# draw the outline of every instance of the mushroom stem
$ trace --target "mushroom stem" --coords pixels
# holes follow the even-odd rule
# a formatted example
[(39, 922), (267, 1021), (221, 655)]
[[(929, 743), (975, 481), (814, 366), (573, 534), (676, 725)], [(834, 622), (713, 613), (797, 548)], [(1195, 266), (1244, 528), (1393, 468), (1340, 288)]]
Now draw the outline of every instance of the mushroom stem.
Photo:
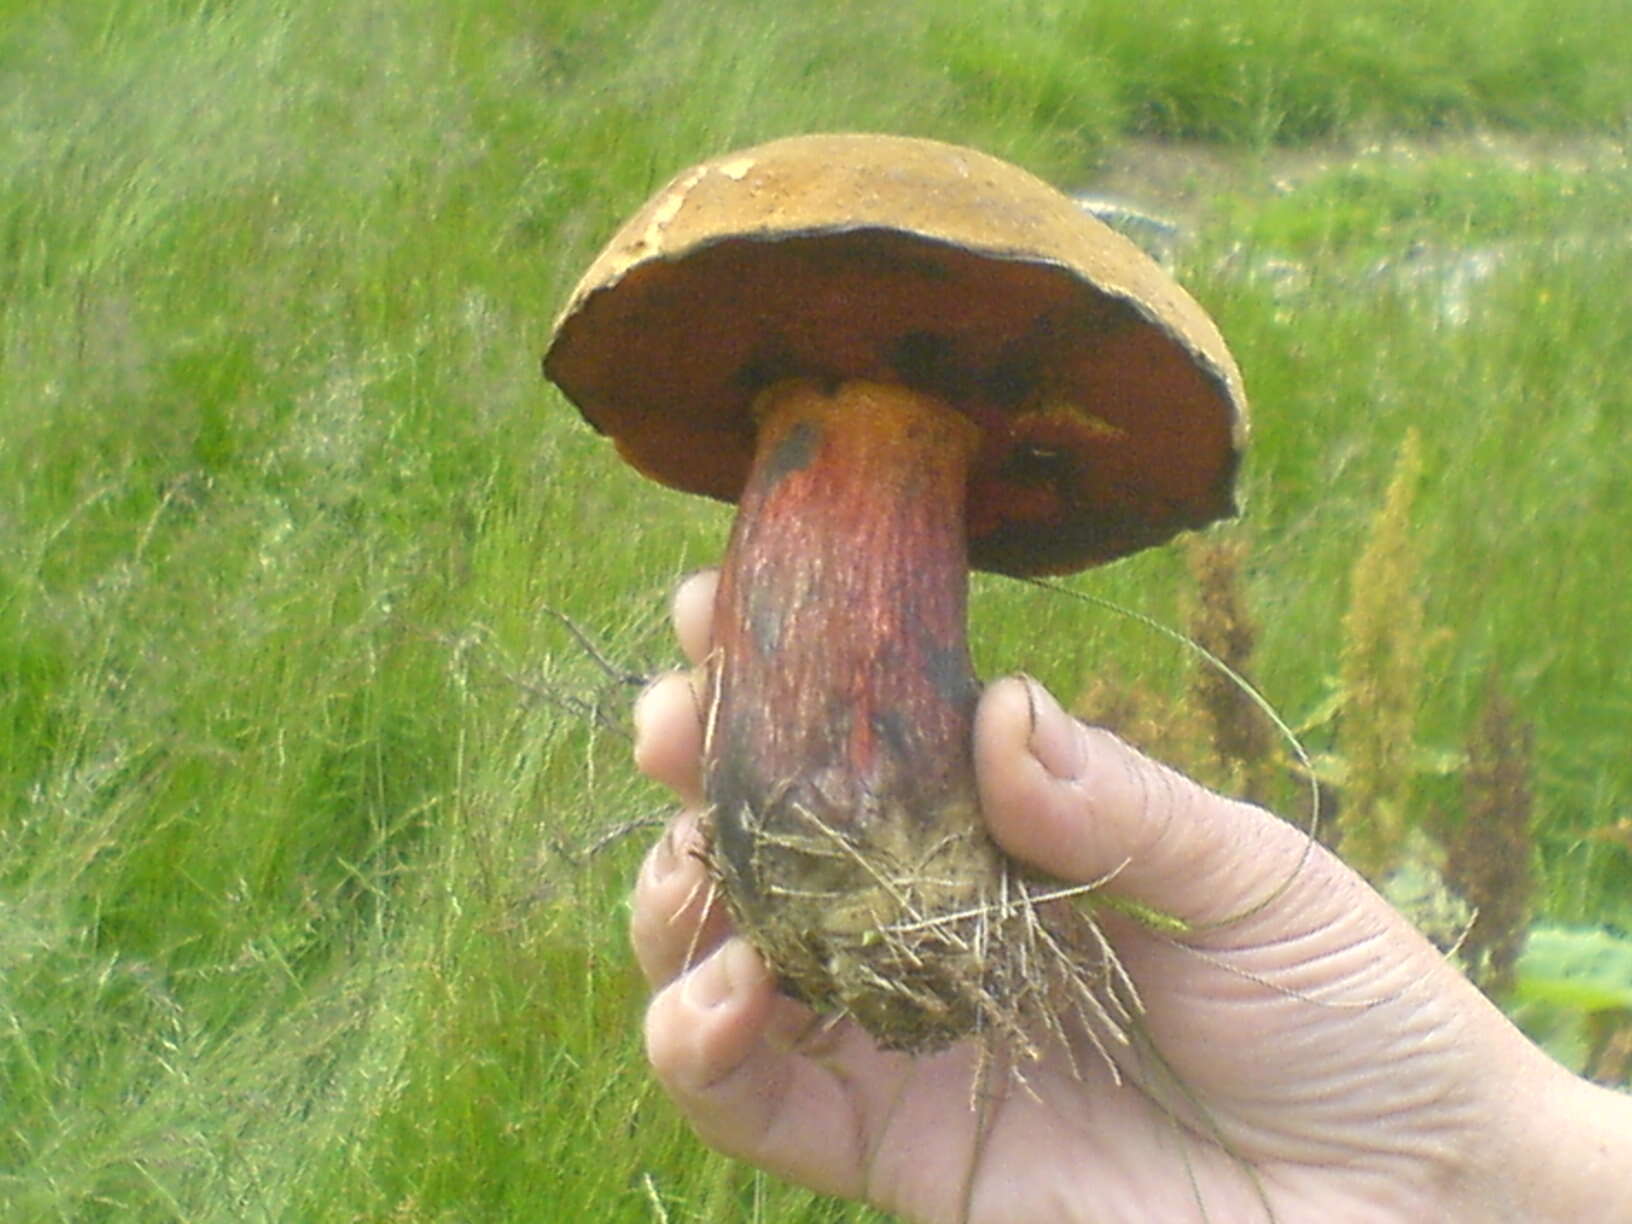
[(946, 952), (964, 940), (946, 916), (978, 907), (1001, 866), (980, 821), (970, 752), (977, 690), (966, 641), (967, 566), (963, 502), (979, 432), (965, 417), (935, 398), (895, 385), (852, 380), (831, 391), (807, 380), (791, 380), (767, 388), (755, 403), (757, 450), (725, 557), (719, 590), (705, 763), (713, 864), (736, 916), (795, 994), (824, 1009), (849, 1011), (885, 1045), (925, 1049), (969, 1032), (976, 1022), (966, 982), (944, 986)]

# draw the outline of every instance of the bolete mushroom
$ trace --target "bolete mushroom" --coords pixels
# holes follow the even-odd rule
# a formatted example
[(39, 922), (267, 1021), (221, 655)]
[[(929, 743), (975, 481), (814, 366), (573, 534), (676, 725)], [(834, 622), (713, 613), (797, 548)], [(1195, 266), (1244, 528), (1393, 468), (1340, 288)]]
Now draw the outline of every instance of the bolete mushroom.
[(1246, 426), (1240, 376), (1218, 333), (1196, 302), (1133, 245), (1031, 174), (973, 150), (917, 139), (843, 133), (789, 138), (714, 159), (681, 173), (624, 226), (588, 270), (558, 320), (544, 370), (633, 466), (663, 484), (738, 503), (718, 592), (704, 760), (710, 864), (735, 917), (797, 998), (854, 1017), (885, 1047), (928, 1051), (972, 1033), (1025, 1032), (1031, 1010), (1100, 1009), (1079, 962), (1096, 954), (1073, 907), (1047, 905), (1043, 884), (1008, 863), (983, 831), (970, 759), (977, 689), (965, 638), (969, 566), (1014, 575), (1061, 573), (1119, 557), (1234, 513), (1232, 485)]

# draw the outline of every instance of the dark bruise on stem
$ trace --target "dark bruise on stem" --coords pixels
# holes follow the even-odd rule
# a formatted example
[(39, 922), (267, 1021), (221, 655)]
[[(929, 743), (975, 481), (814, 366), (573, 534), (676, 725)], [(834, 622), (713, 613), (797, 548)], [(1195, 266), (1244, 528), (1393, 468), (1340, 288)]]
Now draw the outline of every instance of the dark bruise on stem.
[(877, 1017), (880, 1031), (968, 1027), (966, 1007), (908, 975), (901, 991), (866, 1000), (853, 959), (879, 929), (918, 918), (920, 908), (944, 908), (959, 888), (972, 889), (967, 856), (984, 853), (970, 752), (977, 691), (966, 643), (967, 564), (963, 494), (979, 433), (964, 416), (931, 397), (900, 386), (852, 380), (832, 390), (798, 379), (767, 388), (756, 402), (757, 451), (725, 557), (719, 592), (706, 776), (716, 868), (744, 926), (769, 936), (769, 953), (792, 991), (820, 1006), (839, 1006), (866, 1018), (867, 1009), (904, 1007), (913, 1017)]

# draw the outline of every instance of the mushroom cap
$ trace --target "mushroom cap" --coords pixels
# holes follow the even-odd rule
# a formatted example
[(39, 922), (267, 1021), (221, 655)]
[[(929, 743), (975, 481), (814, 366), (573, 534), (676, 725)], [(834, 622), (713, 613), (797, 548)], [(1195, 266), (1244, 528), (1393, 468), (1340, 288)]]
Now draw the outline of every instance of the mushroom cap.
[(1187, 293), (1139, 249), (1038, 178), (990, 155), (930, 140), (866, 134), (823, 134), (787, 138), (710, 160), (680, 174), (623, 226), (581, 279), (557, 322), (544, 370), (635, 468), (672, 487), (733, 502), (744, 485), (756, 448), (752, 401), (762, 388), (788, 377), (896, 382), (939, 396), (985, 430), (968, 484), (968, 543), (973, 566), (1010, 574), (1063, 573), (1131, 553), (1234, 513), (1234, 478), (1247, 431), (1240, 373), (1210, 319)]

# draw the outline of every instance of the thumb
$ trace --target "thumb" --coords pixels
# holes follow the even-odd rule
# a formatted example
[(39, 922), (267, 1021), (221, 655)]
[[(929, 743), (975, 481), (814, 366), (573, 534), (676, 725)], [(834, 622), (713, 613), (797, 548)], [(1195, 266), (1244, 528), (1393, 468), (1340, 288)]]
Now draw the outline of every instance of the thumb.
[(992, 684), (984, 693), (976, 717), (975, 758), (982, 806), (991, 835), (1010, 855), (1053, 876), (1079, 884), (1106, 878), (1105, 890), (1199, 926), (1238, 917), (1254, 909), (1286, 884), (1311, 854), (1307, 835), (1259, 808), (1219, 796), (1141, 754), (1105, 730), (1089, 727), (1068, 715), (1042, 686), (1027, 678), (1008, 678)]

